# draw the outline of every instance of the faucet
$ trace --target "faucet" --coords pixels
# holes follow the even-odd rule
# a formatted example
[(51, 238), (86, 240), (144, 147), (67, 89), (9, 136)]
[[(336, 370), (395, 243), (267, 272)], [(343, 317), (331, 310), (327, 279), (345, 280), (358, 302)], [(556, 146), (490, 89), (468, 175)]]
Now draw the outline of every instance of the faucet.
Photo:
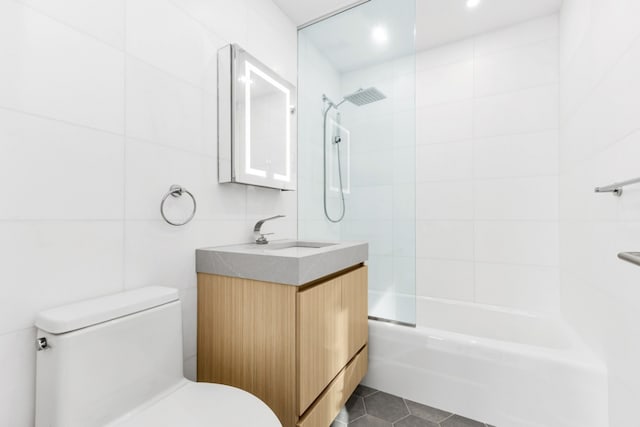
[(274, 233), (261, 233), (261, 228), (264, 222), (275, 219), (285, 217), (285, 215), (277, 215), (272, 217), (260, 220), (255, 224), (254, 229), (254, 233), (255, 243), (259, 245), (267, 244), (269, 243), (265, 236), (273, 234)]

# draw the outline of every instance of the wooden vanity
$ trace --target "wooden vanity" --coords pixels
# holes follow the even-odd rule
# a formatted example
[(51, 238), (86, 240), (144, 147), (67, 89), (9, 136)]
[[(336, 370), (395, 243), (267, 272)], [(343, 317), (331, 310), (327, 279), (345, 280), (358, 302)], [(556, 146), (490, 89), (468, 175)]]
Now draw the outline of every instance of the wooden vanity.
[(367, 371), (368, 316), (367, 287), (368, 282), (367, 267), (361, 262), (338, 272), (298, 286), (206, 273), (198, 273), (198, 332), (197, 373), (198, 381), (221, 383), (234, 386), (250, 392), (266, 403), (279, 418), (284, 427), (328, 427)]

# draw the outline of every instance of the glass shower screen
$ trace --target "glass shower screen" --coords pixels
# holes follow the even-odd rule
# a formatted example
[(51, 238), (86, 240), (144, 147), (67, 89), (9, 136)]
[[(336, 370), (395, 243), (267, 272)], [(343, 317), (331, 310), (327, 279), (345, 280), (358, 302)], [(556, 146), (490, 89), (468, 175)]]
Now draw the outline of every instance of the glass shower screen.
[(298, 178), (299, 238), (369, 242), (369, 317), (414, 325), (415, 319), (415, 99), (415, 0), (371, 0), (299, 30), (298, 135)]

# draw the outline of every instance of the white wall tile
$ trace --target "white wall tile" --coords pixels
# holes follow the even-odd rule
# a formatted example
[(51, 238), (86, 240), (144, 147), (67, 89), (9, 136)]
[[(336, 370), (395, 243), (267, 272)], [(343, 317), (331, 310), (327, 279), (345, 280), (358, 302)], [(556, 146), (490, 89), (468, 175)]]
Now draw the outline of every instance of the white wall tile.
[(74, 30), (17, 2), (3, 1), (0, 5), (0, 27), (4, 33), (0, 40), (0, 106), (92, 127), (121, 133), (123, 129), (124, 54), (91, 37)]
[(123, 231), (121, 221), (72, 221), (42, 222), (22, 221), (18, 222), (2, 221), (0, 225), (0, 256), (3, 260), (3, 267), (0, 271), (0, 282), (8, 284), (4, 296), (0, 301), (0, 334), (30, 327), (34, 324), (36, 313), (41, 310), (99, 295), (121, 291), (123, 283), (122, 261)]
[(124, 140), (122, 136), (70, 125), (56, 120), (44, 119), (7, 110), (0, 110), (0, 180), (7, 183), (5, 195), (0, 201), (0, 219), (123, 219), (124, 151)]
[(393, 242), (393, 255), (397, 257), (415, 257), (416, 251), (416, 225), (414, 220), (402, 221), (396, 220), (393, 224), (392, 236)]
[(563, 70), (571, 60), (578, 49), (584, 38), (590, 22), (591, 6), (591, 2), (586, 2), (579, 0), (564, 0), (559, 18), (560, 59), (560, 66)]
[(469, 142), (462, 142), (458, 143), (442, 144), (419, 146), (416, 149), (416, 182), (433, 181), (460, 180), (471, 178), (473, 165), (472, 162), (472, 144)]
[(417, 115), (415, 110), (411, 110), (409, 111), (402, 111), (393, 114), (393, 129), (394, 131), (392, 140), (393, 140), (394, 147), (414, 147), (416, 143), (416, 117)]
[(638, 139), (636, 133), (639, 128), (637, 76), (640, 64), (639, 17), (638, 2), (622, 0), (582, 2), (566, 0), (561, 11), (561, 103), (562, 107), (561, 138), (562, 172), (560, 178), (561, 196), (560, 263), (562, 313), (590, 346), (606, 362), (609, 375), (609, 425), (623, 425), (634, 416), (640, 381), (640, 372), (637, 368), (638, 347), (632, 338), (638, 334), (640, 296), (637, 285), (637, 270), (633, 265), (620, 262), (614, 255), (635, 245), (639, 237), (637, 191), (634, 187), (626, 188), (622, 198), (615, 200), (594, 194), (591, 187), (635, 176), (637, 169)]
[(471, 139), (473, 136), (473, 100), (455, 102), (416, 109), (416, 142), (418, 145), (439, 143)]
[(384, 150), (370, 152), (366, 155), (353, 155), (351, 158), (351, 185), (356, 187), (361, 186), (383, 186), (393, 182), (394, 170), (389, 166), (393, 164), (393, 149), (386, 149)]
[(553, 176), (541, 177), (513, 178), (482, 180), (475, 180), (474, 185), (474, 210), (476, 219), (487, 220), (558, 220), (559, 213), (558, 200), (558, 176)]
[(119, 49), (124, 47), (125, 28), (124, 20), (125, 0), (19, 0), (22, 2), (45, 14), (78, 30), (110, 44)]
[(192, 18), (182, 9), (176, 6), (170, 0), (127, 0), (126, 29), (127, 33), (126, 48), (128, 53), (199, 87), (204, 87), (208, 79), (206, 75), (216, 67), (216, 50), (225, 44), (223, 40), (196, 24)]
[[(559, 171), (558, 128), (558, 39), (557, 17), (553, 16), (535, 20), (420, 53), (416, 58), (418, 106), (416, 117), (416, 171), (417, 254), (426, 258), (417, 260), (417, 284), (423, 296), (462, 300), (484, 304), (496, 304), (533, 311), (558, 312), (558, 281), (528, 272), (555, 271), (558, 261), (558, 189), (557, 176)], [(481, 275), (483, 289), (479, 290), (474, 271), (478, 264), (502, 263), (510, 274), (510, 280), (520, 285), (506, 289), (502, 301), (490, 293), (496, 289)], [(523, 264), (547, 264), (552, 267), (527, 266)], [(545, 280), (535, 287), (533, 280)], [(530, 296), (530, 305), (522, 304)]]
[(441, 298), (468, 301), (470, 302), (474, 300), (475, 287), (474, 282), (474, 263), (465, 261), (426, 259), (418, 259), (417, 266), (417, 288), (416, 292), (417, 296)]
[(475, 300), (480, 303), (510, 307), (536, 312), (547, 312), (557, 314), (559, 310), (559, 273), (557, 267), (547, 267), (505, 264), (498, 264), (476, 263), (475, 268)]
[[(350, 149), (354, 156), (360, 153), (367, 153), (373, 151), (387, 149), (394, 137), (394, 116), (389, 114), (378, 116), (371, 116), (362, 121), (355, 122), (346, 117), (343, 121), (341, 125), (350, 131), (351, 144)], [(328, 131), (332, 129), (332, 125), (328, 125)], [(414, 122), (411, 122), (412, 126), (414, 126)]]
[(395, 184), (393, 190), (393, 218), (400, 221), (415, 220), (416, 218), (416, 207), (417, 203), (416, 184), (412, 183), (413, 184)]
[(558, 87), (555, 83), (551, 85), (493, 96), (476, 99), (474, 105), (474, 128), (476, 136), (483, 137), (532, 132), (554, 129), (558, 128)]
[(474, 43), (473, 39), (468, 39), (448, 44), (443, 46), (430, 49), (416, 53), (415, 62), (415, 67), (417, 71), (421, 71), (433, 68), (472, 60), (474, 55)]
[(176, 0), (175, 3), (186, 10), (191, 16), (210, 30), (228, 43), (237, 43), (246, 47), (247, 37), (247, 4), (246, 0), (236, 0), (232, 1), (220, 0)]
[(413, 147), (396, 147), (393, 151), (393, 185), (404, 185), (415, 186), (416, 166), (416, 149), (414, 145)]
[(420, 258), (446, 259), (453, 260), (473, 260), (474, 256), (474, 226), (473, 221), (416, 221), (417, 240), (416, 245), (416, 256)]
[(36, 353), (34, 344), (36, 336), (34, 327), (6, 334), (0, 336), (0, 376), (3, 380), (0, 384), (0, 425), (16, 427), (32, 427), (35, 422), (34, 416), (35, 412), (34, 398), (35, 394), (35, 359)]
[[(205, 131), (205, 122), (217, 122), (217, 114), (215, 96), (204, 93), (198, 88), (163, 72), (156, 68), (134, 58), (130, 58), (127, 63), (126, 113), (127, 111), (126, 130), (128, 136), (199, 153), (215, 155), (217, 151), (217, 138), (213, 135), (207, 135)], [(214, 99), (205, 103), (207, 97)]]
[[(416, 294), (416, 264), (415, 251), (409, 256), (393, 256), (393, 280), (395, 292), (406, 295), (410, 301)], [(416, 316), (410, 315), (409, 317), (410, 321), (414, 321)]]
[(450, 182), (424, 182), (416, 184), (416, 218), (420, 220), (470, 220), (474, 218), (473, 181), (452, 181)]
[(475, 91), (475, 96), (484, 96), (554, 83), (558, 82), (558, 43), (555, 38), (538, 43), (504, 51), (495, 54), (482, 56), (476, 60), (474, 69)]
[(475, 221), (475, 236), (474, 243), (476, 260), (482, 262), (507, 263), (546, 266), (558, 266), (558, 222), (545, 222), (495, 221)]
[[(349, 204), (345, 218), (349, 220), (393, 220), (393, 186), (377, 186), (373, 187), (354, 187), (349, 197)], [(371, 208), (376, 205), (376, 209)]]
[(558, 160), (558, 131), (554, 130), (544, 132), (502, 136), (498, 137), (473, 140), (473, 155), (474, 177), (479, 178), (513, 177), (522, 176), (557, 175), (559, 171)]
[[(198, 203), (196, 219), (211, 219), (224, 217), (232, 213), (244, 213), (244, 194), (241, 190), (237, 192), (225, 192), (217, 182), (216, 170), (216, 159), (132, 139), (126, 139), (126, 170), (127, 176), (126, 199), (126, 219), (160, 220), (159, 202), (172, 184), (182, 185), (192, 192)], [(192, 210), (192, 201), (186, 196), (168, 200), (165, 205), (167, 215), (176, 221), (188, 217)], [(217, 200), (210, 195), (217, 195), (221, 193), (234, 196), (235, 203), (225, 206), (222, 200)]]
[(545, 40), (557, 38), (558, 34), (558, 18), (556, 14), (551, 16), (528, 21), (521, 24), (508, 27), (504, 29), (478, 36), (475, 41), (475, 56), (481, 56), (497, 52), (503, 50), (518, 47)]
[(359, 220), (357, 221), (342, 221), (341, 238), (346, 241), (367, 241), (369, 244), (369, 255), (391, 255), (393, 251), (393, 221), (389, 220)]
[(450, 102), (463, 100), (472, 98), (473, 94), (473, 71), (474, 65), (473, 61), (467, 61), (425, 70), (418, 72), (416, 76), (416, 107), (430, 106)]
[(416, 77), (414, 72), (400, 74), (394, 77), (393, 96), (393, 106), (394, 112), (409, 111), (415, 111), (416, 91), (415, 89), (416, 85)]
[[(369, 282), (368, 284), (369, 290), (383, 292), (387, 293), (394, 292), (393, 273), (393, 257), (388, 255), (386, 256), (382, 256), (370, 253), (369, 259), (367, 263), (369, 268)], [(370, 312), (373, 316), (376, 311), (372, 311), (370, 306)]]

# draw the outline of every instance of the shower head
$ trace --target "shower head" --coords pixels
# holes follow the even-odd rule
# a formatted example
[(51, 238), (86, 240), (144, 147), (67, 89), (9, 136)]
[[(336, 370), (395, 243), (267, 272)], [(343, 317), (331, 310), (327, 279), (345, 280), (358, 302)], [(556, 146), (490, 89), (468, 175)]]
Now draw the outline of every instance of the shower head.
[(355, 92), (345, 96), (343, 102), (346, 100), (357, 106), (361, 106), (365, 105), (382, 100), (387, 97), (375, 87), (371, 87), (366, 89), (360, 89)]

